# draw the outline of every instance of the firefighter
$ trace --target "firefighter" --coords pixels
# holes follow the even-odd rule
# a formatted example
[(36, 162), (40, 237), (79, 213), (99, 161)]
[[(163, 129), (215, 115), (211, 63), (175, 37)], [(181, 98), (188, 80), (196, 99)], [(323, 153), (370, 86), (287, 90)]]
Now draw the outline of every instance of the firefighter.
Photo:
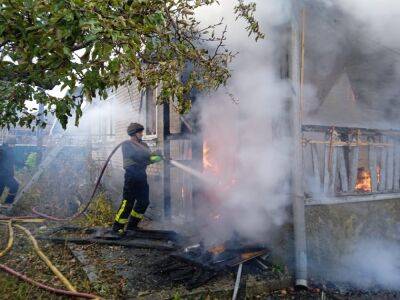
[(4, 204), (10, 205), (13, 203), (19, 187), (19, 183), (14, 177), (14, 163), (15, 165), (14, 156), (14, 149), (17, 140), (13, 137), (9, 137), (6, 141), (0, 148), (0, 197), (6, 187), (7, 187), (9, 191)]
[(148, 146), (142, 140), (144, 128), (141, 124), (136, 123), (132, 123), (127, 127), (127, 132), (130, 137), (130, 139), (122, 143), (123, 165), (125, 172), (123, 195), (123, 199), (116, 215), (113, 227), (113, 233), (122, 234), (127, 230), (135, 230), (142, 219), (145, 212), (149, 204), (149, 188), (147, 180), (146, 169), (149, 164), (160, 162), (163, 158), (159, 152), (151, 152)]

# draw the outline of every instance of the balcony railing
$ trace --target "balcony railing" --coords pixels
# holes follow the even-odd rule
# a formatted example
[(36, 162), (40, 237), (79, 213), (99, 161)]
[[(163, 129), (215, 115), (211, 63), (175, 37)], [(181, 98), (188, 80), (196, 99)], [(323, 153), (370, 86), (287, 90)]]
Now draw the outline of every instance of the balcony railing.
[(303, 126), (303, 133), (304, 190), (310, 203), (323, 201), (320, 199), (328, 199), (346, 197), (350, 199), (355, 196), (367, 199), (385, 198), (384, 194), (391, 194), (400, 193), (400, 132), (394, 131), (384, 131), (356, 128), (310, 126)]

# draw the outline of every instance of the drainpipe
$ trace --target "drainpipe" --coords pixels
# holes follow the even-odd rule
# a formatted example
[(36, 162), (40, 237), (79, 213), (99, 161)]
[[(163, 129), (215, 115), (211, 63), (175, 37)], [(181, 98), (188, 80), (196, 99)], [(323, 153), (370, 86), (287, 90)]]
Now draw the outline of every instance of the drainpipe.
[[(295, 259), (296, 263), (295, 282), (296, 287), (307, 288), (307, 252), (305, 222), (305, 200), (303, 188), (303, 179), (302, 128), (302, 103), (303, 97), (302, 92), (304, 73), (303, 63), (304, 59), (304, 23), (301, 21), (304, 20), (304, 9), (302, 14), (303, 18), (299, 18), (299, 10), (297, 8), (296, 1), (292, 1), (293, 6), (292, 25), (292, 35), (291, 71), (291, 78), (293, 86), (292, 105), (293, 156), (294, 160), (292, 174), (292, 198), (294, 237)], [(300, 25), (302, 27), (301, 34), (299, 29)]]

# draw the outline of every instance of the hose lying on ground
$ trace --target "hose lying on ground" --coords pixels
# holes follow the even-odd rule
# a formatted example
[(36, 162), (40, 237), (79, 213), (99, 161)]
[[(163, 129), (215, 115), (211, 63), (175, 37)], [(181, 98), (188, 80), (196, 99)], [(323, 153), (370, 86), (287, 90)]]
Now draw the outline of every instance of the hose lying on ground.
[[(30, 239), (34, 246), (35, 250), (40, 257), (45, 261), (47, 265), (59, 279), (63, 278), (65, 279), (61, 281), (68, 287), (69, 291), (54, 288), (38, 282), (22, 274), (3, 264), (0, 264), (0, 269), (26, 282), (48, 291), (56, 294), (65, 295), (73, 297), (77, 297), (89, 299), (100, 299), (98, 296), (86, 293), (77, 292), (70, 282), (64, 277), (39, 248), (37, 242), (30, 232), (25, 228), (19, 225), (15, 225), (20, 229), (24, 231)], [(9, 220), (7, 223), (8, 229), (8, 240), (6, 248), (0, 252), (0, 257), (4, 256), (12, 247), (14, 241), (13, 220)]]
[(62, 283), (66, 286), (69, 291), (76, 292), (75, 288), (69, 281), (52, 263), (44, 253), (40, 249), (36, 240), (28, 229), (20, 225), (16, 224), (15, 226), (21, 230), (27, 235), (33, 246), (35, 251), (37, 254), (45, 263), (51, 270), (54, 274), (55, 276), (59, 278)]
[(3, 251), (0, 252), (0, 257), (4, 256), (8, 251), (12, 248), (14, 239), (14, 233), (12, 225), (12, 220), (11, 220), (7, 222), (8, 230), (8, 241), (6, 247)]
[(30, 278), (25, 275), (18, 272), (6, 266), (7, 265), (0, 264), (0, 269), (24, 281), (36, 286), (40, 288), (56, 294), (69, 296), (73, 297), (77, 297), (89, 299), (100, 299), (98, 296), (90, 294), (78, 292), (74, 292), (55, 288), (46, 285), (38, 282)]
[(0, 216), (0, 221), (7, 221), (11, 220), (20, 222), (35, 223), (39, 223), (44, 221), (44, 219), (38, 218), (36, 217), (38, 216), (26, 216), (14, 217)]
[(78, 210), (78, 212), (71, 216), (66, 218), (61, 218), (45, 214), (37, 211), (36, 207), (31, 210), (34, 214), (49, 220), (56, 221), (69, 221), (74, 219), (80, 216), (86, 212), (94, 198), (96, 194), (102, 178), (107, 167), (112, 157), (122, 144), (123, 143), (119, 143), (113, 150), (108, 157), (103, 166), (100, 173), (99, 177), (98, 177), (94, 188), (90, 198), (89, 200), (81, 211)]

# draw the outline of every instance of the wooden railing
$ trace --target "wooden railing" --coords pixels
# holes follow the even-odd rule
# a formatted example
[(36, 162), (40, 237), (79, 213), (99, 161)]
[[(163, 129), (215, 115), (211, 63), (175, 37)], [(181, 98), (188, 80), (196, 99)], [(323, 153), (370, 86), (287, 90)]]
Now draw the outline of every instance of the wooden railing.
[[(383, 132), (375, 130), (366, 129), (335, 127), (307, 126), (303, 128), (303, 153), (304, 175), (304, 191), (311, 199), (325, 197), (336, 197), (354, 195), (365, 195), (389, 193), (400, 193), (400, 132), (390, 131)], [(361, 167), (370, 176), (368, 189), (355, 188), (360, 179)]]

